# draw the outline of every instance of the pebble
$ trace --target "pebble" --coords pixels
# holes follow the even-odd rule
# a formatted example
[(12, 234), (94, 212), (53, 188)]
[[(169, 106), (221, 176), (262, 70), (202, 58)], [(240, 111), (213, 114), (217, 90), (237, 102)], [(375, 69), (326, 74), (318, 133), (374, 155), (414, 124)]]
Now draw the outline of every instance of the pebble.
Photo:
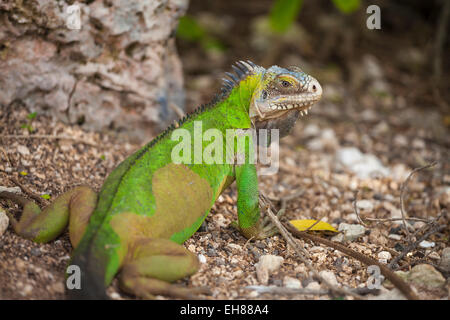
[(38, 248), (32, 248), (30, 252), (31, 252), (31, 255), (36, 256), (36, 257), (41, 255), (42, 254), (40, 249)]
[(301, 288), (301, 284), (300, 280), (297, 279), (292, 277), (286, 276), (285, 276), (283, 280), (283, 285), (287, 288), (299, 289)]
[(373, 210), (374, 206), (372, 202), (373, 201), (367, 200), (359, 200), (361, 201), (357, 201), (357, 206), (360, 210), (364, 210), (370, 212)]
[(450, 272), (450, 247), (446, 247), (442, 252), (442, 256), (439, 263), (439, 267), (446, 271), (446, 272)]
[(316, 290), (320, 290), (321, 288), (319, 283), (315, 281), (313, 281), (309, 283), (305, 288), (305, 289)]
[(270, 272), (271, 273), (279, 269), (284, 260), (284, 258), (280, 256), (270, 255), (264, 255), (260, 257), (259, 262), (255, 265), (256, 269), (257, 277), (260, 283), (265, 284), (265, 286), (268, 282)]
[(5, 192), (3, 191), (19, 194), (21, 194), (21, 190), (20, 187), (10, 187), (0, 186), (0, 192)]
[(326, 270), (324, 270), (319, 272), (319, 275), (330, 283), (335, 286), (338, 286), (339, 284), (334, 273), (330, 271)]
[(356, 174), (359, 178), (364, 179), (370, 178), (375, 174), (379, 176), (385, 176), (389, 175), (389, 169), (382, 165), (381, 161), (375, 156), (371, 154), (364, 154), (358, 149), (354, 147), (346, 147), (339, 149), (336, 153), (336, 160), (349, 170)]
[(424, 285), (431, 288), (437, 288), (441, 287), (445, 284), (446, 280), (441, 273), (437, 271), (434, 267), (428, 264), (421, 264), (413, 267), (408, 275), (408, 280), (412, 282), (420, 285)]
[(423, 241), (419, 243), (419, 246), (422, 248), (431, 248), (435, 246), (435, 244), (436, 243), (432, 242), (426, 240), (423, 240)]
[(206, 258), (203, 254), (199, 254), (198, 257), (199, 262), (202, 263), (206, 263), (207, 259)]
[(382, 251), (378, 253), (378, 260), (381, 264), (382, 263), (386, 264), (392, 257), (391, 253), (387, 251)]
[(364, 226), (358, 224), (354, 224), (340, 223), (338, 229), (339, 231), (343, 232), (345, 240), (352, 241), (363, 235), (364, 235), (365, 231), (366, 230)]
[(399, 241), (403, 238), (399, 235), (395, 234), (390, 234), (389, 233), (388, 238), (391, 239)]
[(22, 290), (21, 289), (20, 293), (22, 296), (27, 296), (33, 291), (33, 287), (29, 284), (26, 284)]
[(19, 145), (17, 148), (17, 150), (20, 154), (25, 156), (26, 155), (30, 155), (30, 151), (29, 150), (26, 146), (23, 145)]
[(2, 237), (2, 236), (8, 227), (9, 223), (9, 219), (5, 212), (1, 208), (0, 211), (0, 237)]

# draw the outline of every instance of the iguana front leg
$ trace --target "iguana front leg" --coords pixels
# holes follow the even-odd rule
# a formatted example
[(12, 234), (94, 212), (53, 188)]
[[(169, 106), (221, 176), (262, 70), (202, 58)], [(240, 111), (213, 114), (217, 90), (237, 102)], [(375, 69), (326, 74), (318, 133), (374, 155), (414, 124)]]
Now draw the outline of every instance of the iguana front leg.
[(247, 238), (263, 239), (274, 235), (277, 231), (276, 227), (267, 219), (261, 217), (259, 205), (258, 179), (255, 164), (244, 164), (235, 166), (235, 172), (238, 196), (237, 202), (238, 220), (238, 224), (234, 223), (234, 226)]
[(13, 193), (5, 192), (0, 192), (0, 199), (8, 199), (22, 206), (23, 210), (21, 217), (18, 221), (10, 213), (9, 216), (14, 231), (21, 236), (36, 242), (48, 242), (59, 236), (69, 224), (69, 233), (72, 246), (75, 248), (83, 235), (90, 217), (96, 206), (97, 200), (97, 194), (89, 186), (79, 186), (57, 197), (54, 202), (49, 205), (42, 211), (37, 204), (23, 197)]

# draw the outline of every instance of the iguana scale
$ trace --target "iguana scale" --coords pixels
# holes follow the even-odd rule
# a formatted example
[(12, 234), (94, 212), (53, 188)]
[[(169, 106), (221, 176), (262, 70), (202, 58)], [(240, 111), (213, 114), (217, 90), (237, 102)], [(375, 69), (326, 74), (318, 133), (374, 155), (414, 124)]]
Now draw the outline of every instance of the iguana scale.
[[(98, 195), (88, 186), (79, 186), (61, 195), (42, 211), (37, 205), (21, 196), (5, 192), (0, 193), (0, 198), (13, 200), (23, 206), (23, 213), (18, 221), (10, 214), (12, 226), (17, 234), (37, 242), (48, 242), (59, 236), (68, 225), (71, 242), (74, 248), (70, 263), (81, 268), (81, 289), (68, 290), (69, 296), (76, 298), (107, 298), (105, 290), (120, 270), (119, 284), (124, 291), (143, 298), (151, 298), (158, 294), (187, 298), (193, 297), (195, 290), (173, 285), (172, 282), (195, 273), (198, 268), (198, 259), (195, 255), (180, 245), (199, 228), (219, 195), (235, 180), (238, 196), (237, 202), (238, 228), (245, 237), (264, 238), (274, 234), (274, 228), (261, 217), (258, 202), (258, 179), (255, 165), (246, 160), (242, 163), (207, 163), (195, 161), (195, 152), (203, 152), (209, 145), (203, 141), (200, 145), (193, 143), (191, 155), (185, 154), (188, 163), (174, 163), (172, 152), (178, 142), (170, 138), (176, 130), (183, 129), (190, 134), (195, 132), (195, 123), (201, 123), (203, 130), (216, 129), (225, 136), (226, 129), (280, 129), (280, 136), (287, 135), (301, 115), (305, 115), (314, 103), (320, 99), (322, 90), (318, 81), (297, 67), (282, 68), (275, 65), (267, 69), (249, 62), (240, 61), (233, 66), (234, 73), (228, 73), (221, 91), (212, 102), (199, 108), (171, 126), (149, 143), (123, 161), (109, 174)], [(254, 146), (248, 140), (243, 151), (247, 157)], [(222, 150), (231, 147), (223, 138)], [(231, 150), (236, 157), (238, 149), (232, 146)]]

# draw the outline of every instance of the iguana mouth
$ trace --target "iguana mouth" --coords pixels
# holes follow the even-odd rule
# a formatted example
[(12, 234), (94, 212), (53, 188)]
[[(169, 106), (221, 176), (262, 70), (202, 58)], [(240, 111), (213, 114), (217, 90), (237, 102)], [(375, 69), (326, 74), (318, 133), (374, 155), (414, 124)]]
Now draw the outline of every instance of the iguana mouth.
[(300, 110), (301, 115), (307, 115), (309, 111), (316, 102), (319, 101), (322, 95), (322, 89), (320, 85), (317, 80), (313, 79), (307, 84), (306, 92), (295, 95), (283, 96), (279, 97), (275, 97), (269, 100), (268, 105), (271, 110), (286, 110), (295, 109)]
[(320, 100), (321, 94), (317, 95), (318, 94), (303, 94), (297, 97), (289, 97), (289, 100), (282, 99), (277, 99), (274, 101), (269, 102), (270, 109), (275, 110), (286, 110), (295, 109), (300, 110), (301, 115), (307, 115), (309, 110), (310, 110), (316, 101)]

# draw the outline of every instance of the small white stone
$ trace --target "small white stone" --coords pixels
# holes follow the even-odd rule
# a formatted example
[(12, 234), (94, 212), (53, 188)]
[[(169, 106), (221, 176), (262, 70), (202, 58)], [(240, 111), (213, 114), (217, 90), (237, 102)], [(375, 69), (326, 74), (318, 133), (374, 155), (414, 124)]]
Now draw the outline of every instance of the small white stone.
[(419, 243), (419, 246), (423, 248), (431, 248), (435, 246), (435, 242), (431, 242), (426, 240), (423, 240), (423, 241)]
[(389, 234), (388, 237), (390, 239), (396, 240), (398, 241), (402, 239), (403, 238), (399, 235), (395, 234)]
[(119, 294), (115, 292), (112, 292), (110, 295), (110, 297), (114, 300), (120, 300), (120, 298), (121, 298)]
[(9, 223), (9, 219), (5, 212), (1, 209), (0, 210), (0, 237), (2, 236), (8, 227)]
[(21, 191), (20, 187), (10, 187), (0, 186), (0, 192), (5, 192), (3, 191), (19, 194), (21, 193)]
[(359, 200), (361, 201), (357, 201), (357, 207), (361, 210), (365, 210), (369, 212), (371, 212), (373, 210), (374, 206), (372, 202), (373, 201), (367, 200)]
[(392, 257), (391, 253), (387, 251), (382, 251), (378, 253), (378, 258), (380, 263), (382, 263), (386, 264)]
[(17, 147), (17, 151), (22, 155), (30, 155), (29, 149), (25, 146), (24, 145), (20, 145)]
[(352, 241), (365, 234), (365, 227), (361, 225), (357, 224), (353, 224), (341, 223), (338, 228), (338, 230), (343, 232), (344, 234), (345, 239), (349, 241)]
[(256, 269), (257, 277), (260, 283), (265, 284), (269, 283), (268, 282), (269, 277), (269, 273), (276, 271), (280, 267), (284, 260), (282, 257), (273, 255), (264, 255), (260, 257), (259, 262), (255, 265)]
[(297, 279), (292, 277), (286, 276), (285, 276), (283, 280), (283, 284), (286, 288), (290, 288), (297, 289), (301, 288), (301, 282)]
[(200, 263), (205, 263), (207, 262), (206, 258), (203, 254), (199, 254), (198, 257)]
[(305, 289), (314, 290), (320, 290), (320, 288), (321, 288), (319, 283), (315, 281), (311, 282), (305, 287)]
[(334, 273), (330, 271), (326, 270), (324, 270), (319, 272), (319, 275), (326, 280), (331, 284), (335, 286), (338, 286), (339, 284)]

